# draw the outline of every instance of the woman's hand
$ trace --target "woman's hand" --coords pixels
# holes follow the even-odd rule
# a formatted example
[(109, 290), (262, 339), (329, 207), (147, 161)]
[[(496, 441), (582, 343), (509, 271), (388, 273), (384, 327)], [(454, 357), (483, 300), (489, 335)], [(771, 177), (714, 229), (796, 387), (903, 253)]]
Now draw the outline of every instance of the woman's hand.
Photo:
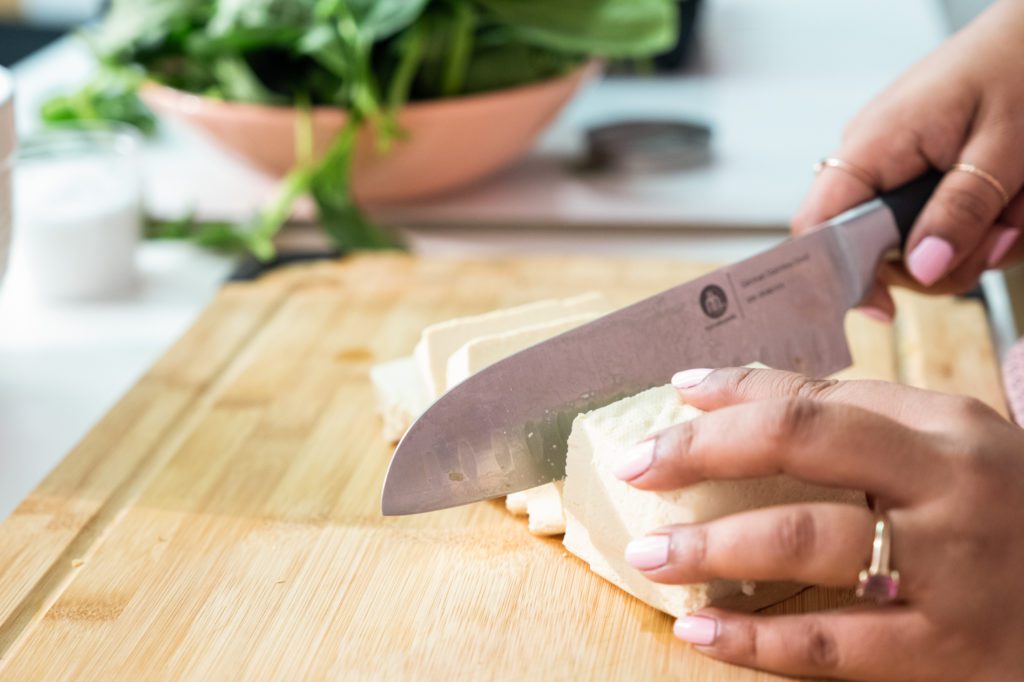
[[(1024, 223), (1024, 67), (1024, 4), (1018, 0), (1002, 0), (893, 84), (849, 123), (836, 156), (866, 172), (873, 186), (851, 173), (832, 168), (822, 170), (793, 222), (793, 231), (799, 234), (872, 197), (877, 191), (892, 189), (924, 173), (930, 166), (945, 171), (958, 162), (970, 163), (995, 177), (1010, 199), (1007, 204), (998, 189), (978, 176), (963, 172), (949, 172), (920, 217), (910, 236), (903, 265), (883, 268), (880, 279), (886, 284), (898, 284), (936, 293), (959, 293), (974, 287), (983, 270), (1024, 259), (1024, 240), (1019, 239)], [(863, 304), (876, 317), (891, 318), (895, 307), (885, 287), (880, 284)]]
[[(643, 490), (668, 490), (711, 479), (737, 479), (785, 473), (812, 483), (867, 490), (892, 524), (892, 567), (900, 572), (900, 601), (886, 606), (865, 605), (840, 611), (784, 616), (760, 616), (710, 609), (678, 621), (674, 632), (711, 657), (786, 674), (873, 680), (1024, 680), (1024, 432), (978, 401), (879, 382), (818, 381), (775, 370), (729, 369), (682, 373), (675, 382), (683, 400), (709, 412), (699, 418), (659, 433), (651, 466), (628, 482)], [(871, 555), (874, 515), (869, 509), (837, 504), (799, 504), (746, 512), (705, 523), (650, 530), (671, 537), (667, 563), (642, 571), (649, 579), (664, 583), (692, 583), (714, 579), (791, 580), (829, 586), (854, 586)]]

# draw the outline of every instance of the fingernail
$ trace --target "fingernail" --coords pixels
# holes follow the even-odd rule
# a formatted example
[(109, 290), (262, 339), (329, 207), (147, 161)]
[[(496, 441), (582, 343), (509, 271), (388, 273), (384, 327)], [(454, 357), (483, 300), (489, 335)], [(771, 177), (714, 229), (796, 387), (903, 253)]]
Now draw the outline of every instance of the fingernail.
[(987, 261), (988, 267), (994, 267), (1000, 263), (1020, 237), (1021, 230), (1016, 228), (1004, 230), (996, 240), (988, 256)]
[(887, 324), (891, 323), (893, 319), (892, 315), (881, 309), (871, 306), (863, 306), (858, 308), (863, 314), (879, 322)]
[(907, 269), (914, 278), (923, 285), (928, 286), (932, 285), (945, 275), (954, 257), (954, 251), (952, 245), (944, 239), (933, 236), (928, 236), (922, 240), (907, 258)]
[(695, 387), (704, 381), (708, 375), (714, 371), (713, 369), (700, 368), (698, 369), (692, 369), (678, 372), (672, 378), (671, 382), (674, 387), (678, 389), (687, 389)]
[(630, 481), (640, 476), (650, 468), (653, 462), (656, 444), (656, 440), (652, 438), (635, 445), (628, 451), (624, 460), (614, 470), (614, 475), (621, 480)]
[(674, 635), (680, 640), (697, 645), (707, 646), (712, 644), (717, 636), (717, 620), (700, 616), (684, 616), (676, 621), (673, 628)]
[(652, 570), (664, 566), (668, 561), (670, 542), (670, 537), (663, 535), (645, 537), (631, 541), (627, 546), (625, 552), (625, 559), (633, 567), (639, 570)]

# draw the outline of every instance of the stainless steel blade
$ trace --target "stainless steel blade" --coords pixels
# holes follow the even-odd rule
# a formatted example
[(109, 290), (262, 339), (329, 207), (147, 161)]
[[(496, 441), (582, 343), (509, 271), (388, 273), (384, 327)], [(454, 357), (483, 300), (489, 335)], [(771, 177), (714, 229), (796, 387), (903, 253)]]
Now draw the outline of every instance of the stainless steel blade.
[(687, 368), (734, 366), (754, 362), (823, 377), (851, 364), (843, 327), (845, 312), (861, 300), (871, 284), (879, 259), (899, 238), (890, 212), (877, 201), (842, 216), (822, 229), (621, 310), (514, 355), (474, 375), (441, 397), (408, 431), (393, 457), (384, 487), (382, 509), (385, 515), (416, 513), (454, 506), (526, 489), (565, 477), (566, 442), (575, 416), (656, 385), (666, 384), (674, 372)]

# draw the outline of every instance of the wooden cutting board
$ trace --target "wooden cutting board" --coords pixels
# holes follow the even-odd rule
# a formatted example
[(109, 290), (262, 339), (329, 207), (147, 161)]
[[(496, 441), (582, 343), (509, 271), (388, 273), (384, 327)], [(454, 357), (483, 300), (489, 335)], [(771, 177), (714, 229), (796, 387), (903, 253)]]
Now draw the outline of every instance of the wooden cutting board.
[[(773, 677), (717, 663), (672, 640), (671, 619), (611, 587), (562, 550), (559, 540), (534, 538), (495, 501), (410, 518), (381, 518), (378, 495), (391, 450), (381, 437), (367, 377), (370, 364), (409, 353), (424, 324), (547, 297), (601, 290), (626, 303), (707, 271), (697, 264), (562, 258), (529, 258), (468, 262), (392, 256), (369, 256), (279, 272), (257, 282), (228, 285), (185, 337), (159, 361), (0, 527), (0, 679), (185, 679), (266, 678), (767, 680)], [(855, 315), (848, 324), (856, 361), (848, 376), (882, 378), (975, 395), (1003, 409), (997, 370), (981, 306), (973, 302), (903, 296), (896, 331)], [(843, 592), (812, 589), (774, 610), (826, 608), (851, 601)]]

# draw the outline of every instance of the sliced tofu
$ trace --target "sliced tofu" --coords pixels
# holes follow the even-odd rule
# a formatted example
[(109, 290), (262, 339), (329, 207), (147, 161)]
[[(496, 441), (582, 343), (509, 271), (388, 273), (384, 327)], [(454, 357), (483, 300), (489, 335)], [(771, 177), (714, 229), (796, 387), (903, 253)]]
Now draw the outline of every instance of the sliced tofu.
[(393, 443), (399, 441), (418, 416), (430, 405), (430, 399), (424, 386), (415, 359), (410, 356), (371, 366), (370, 377), (377, 404), (377, 408), (382, 420), (382, 431), (386, 439)]
[(655, 584), (625, 562), (624, 553), (627, 543), (661, 526), (707, 521), (738, 512), (771, 505), (813, 501), (828, 501), (864, 505), (864, 493), (813, 486), (785, 476), (750, 480), (705, 482), (676, 491), (654, 494), (638, 490), (613, 476), (614, 467), (638, 441), (669, 426), (690, 420), (702, 413), (694, 407), (680, 404), (677, 392), (670, 385), (653, 389), (577, 417), (569, 439), (566, 476), (563, 495), (566, 526), (564, 545), (572, 553), (587, 562), (596, 573), (653, 607), (678, 617), (712, 604), (747, 610), (761, 608), (798, 592), (802, 586), (778, 583), (756, 584), (756, 590), (739, 582), (719, 580), (708, 583), (684, 586)]
[(436, 399), (446, 388), (448, 359), (463, 345), (478, 337), (502, 333), (555, 320), (580, 313), (603, 313), (609, 308), (605, 297), (598, 293), (590, 293), (567, 299), (541, 301), (521, 306), (434, 324), (424, 330), (414, 352), (428, 395)]
[(451, 355), (447, 362), (446, 379), (446, 391), (481, 370), (511, 355), (596, 319), (604, 313), (589, 312), (563, 317), (555, 320), (527, 326), (510, 331), (479, 336), (467, 342)]
[(543, 536), (559, 535), (564, 533), (566, 528), (563, 504), (563, 481), (557, 481), (529, 490), (527, 495), (528, 529), (531, 534)]
[(528, 501), (531, 493), (538, 489), (534, 488), (532, 489), (517, 492), (507, 495), (505, 501), (507, 511), (516, 516), (528, 516)]
[(563, 481), (557, 481), (531, 489), (510, 494), (506, 498), (506, 509), (515, 516), (529, 516), (528, 527), (531, 534), (546, 536), (563, 534), (565, 530), (565, 519), (562, 498)]

